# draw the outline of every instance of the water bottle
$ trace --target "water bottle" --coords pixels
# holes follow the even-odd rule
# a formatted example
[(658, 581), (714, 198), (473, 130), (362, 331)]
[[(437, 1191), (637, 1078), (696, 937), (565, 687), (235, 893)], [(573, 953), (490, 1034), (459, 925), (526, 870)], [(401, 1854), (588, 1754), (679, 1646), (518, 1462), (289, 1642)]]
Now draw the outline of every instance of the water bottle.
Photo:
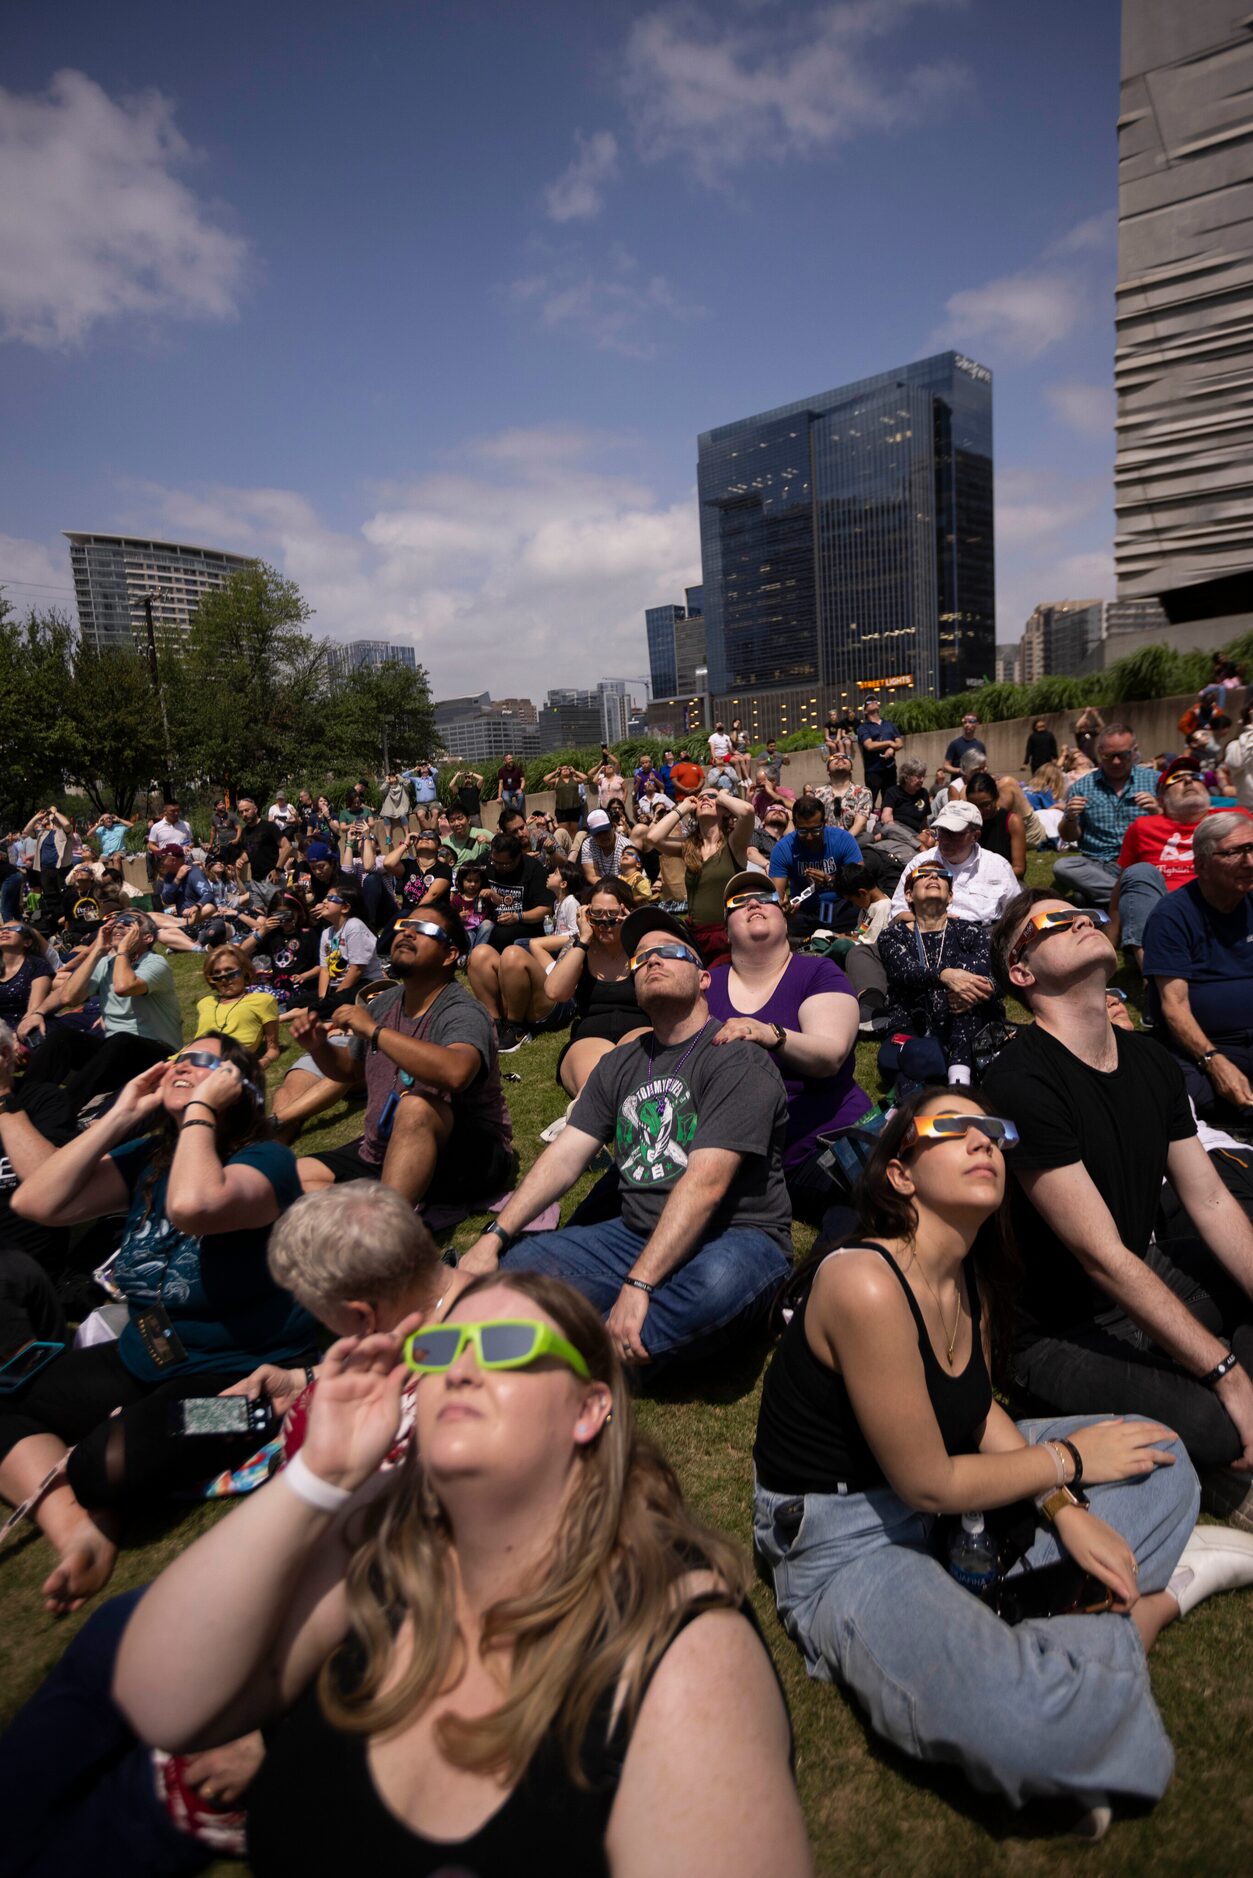
[(982, 1512), (969, 1512), (962, 1515), (960, 1526), (953, 1534), (950, 1546), (949, 1561), (950, 1573), (958, 1583), (979, 1597), (987, 1599), (998, 1577), (996, 1545), (992, 1536), (986, 1529)]

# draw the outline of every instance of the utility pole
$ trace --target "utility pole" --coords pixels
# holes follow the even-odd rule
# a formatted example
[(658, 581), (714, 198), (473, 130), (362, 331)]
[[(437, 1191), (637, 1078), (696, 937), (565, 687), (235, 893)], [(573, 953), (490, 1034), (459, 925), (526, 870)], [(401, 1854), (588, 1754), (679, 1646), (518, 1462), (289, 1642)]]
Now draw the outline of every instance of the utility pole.
[(167, 710), (159, 672), (152, 607), (153, 593), (146, 591), (143, 597), (146, 621), (147, 651), (151, 683), (159, 706), (163, 733), (163, 747), (165, 762), (163, 785), (166, 801), (172, 799), (173, 792), (172, 773), (172, 760)]

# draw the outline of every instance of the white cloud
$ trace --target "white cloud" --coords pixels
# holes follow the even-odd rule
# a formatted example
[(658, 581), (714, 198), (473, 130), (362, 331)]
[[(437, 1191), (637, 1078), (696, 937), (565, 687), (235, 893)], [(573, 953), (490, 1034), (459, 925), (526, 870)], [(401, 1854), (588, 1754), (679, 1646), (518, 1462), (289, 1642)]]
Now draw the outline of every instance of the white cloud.
[(1084, 282), (1076, 276), (1043, 270), (1024, 270), (954, 294), (946, 301), (946, 319), (930, 342), (938, 348), (957, 346), (981, 352), (994, 360), (1005, 357), (1032, 359), (1068, 336), (1080, 323), (1088, 306)]
[(691, 6), (661, 9), (638, 18), (628, 35), (621, 84), (639, 154), (646, 162), (676, 157), (686, 160), (704, 183), (717, 183), (725, 170), (760, 160), (775, 162), (822, 154), (863, 134), (895, 130), (924, 120), (968, 87), (968, 73), (950, 60), (906, 66), (898, 56), (883, 60), (881, 70), (871, 61), (870, 46), (896, 31), (920, 7), (963, 5), (965, 0), (844, 0), (793, 18), (772, 11), (731, 21)]
[(545, 191), (546, 210), (549, 218), (558, 223), (595, 218), (603, 208), (605, 186), (615, 178), (618, 166), (618, 143), (611, 131), (601, 130), (586, 139), (580, 131), (575, 133), (577, 154), (565, 171)]
[(511, 301), (534, 308), (541, 330), (578, 332), (597, 349), (646, 362), (658, 355), (663, 329), (705, 317), (705, 308), (683, 296), (664, 274), (640, 277), (637, 260), (618, 244), (613, 244), (603, 268), (587, 264), (577, 251), (546, 258), (543, 268), (513, 280), (506, 291)]
[(260, 554), (297, 582), (316, 613), (312, 630), (341, 638), (380, 637), (414, 643), (437, 696), (490, 691), (542, 700), (548, 688), (647, 671), (643, 608), (681, 597), (682, 588), (700, 578), (695, 492), (668, 503), (640, 478), (603, 466), (618, 445), (596, 434), (543, 428), (510, 431), (467, 445), (448, 467), (411, 485), (380, 490), (374, 507), (350, 532), (331, 528), (298, 491), (268, 489), (136, 489), (134, 509), (119, 526), (168, 529), (214, 545)]
[(1066, 339), (1088, 319), (1097, 305), (1107, 306), (1109, 290), (1105, 278), (1112, 255), (1112, 239), (1116, 224), (1111, 211), (1084, 219), (1050, 244), (1035, 263), (990, 281), (952, 294), (945, 303), (945, 318), (926, 342), (932, 348), (958, 347), (980, 351), (993, 361), (1009, 358), (1031, 360)]
[(0, 336), (46, 349), (80, 344), (98, 321), (124, 316), (222, 320), (235, 314), (248, 256), (247, 242), (217, 224), (208, 208), (174, 173), (194, 156), (175, 124), (173, 103), (154, 91), (116, 102), (82, 72), (62, 70), (43, 95), (0, 93)]
[(39, 611), (57, 610), (74, 616), (74, 599), (68, 556), (68, 545), (62, 540), (57, 548), (38, 541), (0, 534), (0, 590), (15, 613), (24, 613), (33, 608)]
[(1114, 590), (1112, 543), (1112, 492), (1109, 477), (1095, 476), (1079, 479), (1053, 471), (1008, 467), (996, 471), (997, 641), (1017, 640), (1034, 606), (1045, 601), (1112, 597)]
[(1045, 394), (1055, 417), (1082, 436), (1093, 438), (1112, 438), (1115, 411), (1114, 386), (1076, 382), (1067, 382), (1050, 387)]

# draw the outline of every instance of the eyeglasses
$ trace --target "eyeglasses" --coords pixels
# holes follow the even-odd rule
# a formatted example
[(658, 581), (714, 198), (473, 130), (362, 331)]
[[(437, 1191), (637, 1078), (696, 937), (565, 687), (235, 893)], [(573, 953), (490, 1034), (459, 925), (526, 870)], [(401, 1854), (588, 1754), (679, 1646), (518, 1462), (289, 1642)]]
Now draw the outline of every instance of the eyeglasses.
[(1027, 922), (1027, 930), (1010, 952), (1008, 961), (1011, 965), (1021, 957), (1029, 945), (1055, 933), (1072, 929), (1081, 922), (1097, 929), (1103, 929), (1110, 923), (1108, 915), (1096, 908), (1062, 912), (1044, 912), (1032, 915)]
[(204, 1051), (187, 1050), (170, 1059), (173, 1067), (198, 1067), (214, 1069), (222, 1067), (223, 1059), (217, 1055)]
[(406, 1366), (419, 1374), (446, 1372), (458, 1359), (468, 1344), (473, 1344), (478, 1368), (486, 1370), (519, 1369), (550, 1355), (565, 1364), (584, 1380), (591, 1379), (586, 1360), (569, 1341), (538, 1320), (494, 1320), (450, 1325), (425, 1325), (409, 1335), (402, 1349)]
[(983, 1134), (995, 1145), (1003, 1149), (1010, 1149), (1019, 1144), (1018, 1130), (1012, 1121), (1000, 1118), (964, 1113), (944, 1113), (915, 1117), (905, 1143), (906, 1148), (916, 1145), (923, 1139), (942, 1139), (963, 1137), (972, 1129)]
[(448, 944), (448, 937), (443, 928), (433, 922), (411, 918), (397, 920), (394, 930), (395, 935), (403, 934), (421, 935), (433, 938), (444, 944)]
[(1253, 855), (1253, 843), (1245, 842), (1233, 848), (1213, 850), (1213, 858), (1226, 862), (1227, 861), (1246, 860)]
[(672, 959), (685, 961), (703, 969), (702, 962), (695, 952), (682, 943), (675, 942), (657, 946), (645, 952), (638, 952), (629, 960), (629, 970), (633, 975), (639, 972), (650, 961), (668, 960)]
[(604, 926), (613, 926), (623, 923), (627, 915), (624, 910), (616, 913), (589, 913), (588, 917), (590, 924)]
[(780, 899), (776, 890), (751, 890), (733, 895), (724, 901), (724, 909), (727, 913), (752, 905), (780, 905)]

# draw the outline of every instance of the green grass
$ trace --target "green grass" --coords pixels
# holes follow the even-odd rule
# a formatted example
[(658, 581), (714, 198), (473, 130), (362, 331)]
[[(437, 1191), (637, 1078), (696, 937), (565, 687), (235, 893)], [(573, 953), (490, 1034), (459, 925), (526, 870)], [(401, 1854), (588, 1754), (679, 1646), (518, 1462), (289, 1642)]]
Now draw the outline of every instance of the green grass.
[[(756, 1607), (787, 1692), (795, 1728), (797, 1779), (820, 1871), (877, 1875), (988, 1873), (1014, 1878), (1079, 1869), (1094, 1875), (1158, 1872), (1216, 1875), (1247, 1871), (1253, 1855), (1253, 1793), (1248, 1778), (1248, 1744), (1253, 1735), (1253, 1597), (1222, 1597), (1164, 1635), (1152, 1658), (1154, 1691), (1177, 1754), (1176, 1777), (1153, 1813), (1119, 1821), (1101, 1847), (1083, 1848), (1052, 1836), (1048, 1817), (1020, 1817), (981, 1799), (950, 1773), (913, 1768), (872, 1739), (857, 1712), (834, 1687), (807, 1680), (798, 1654), (780, 1629), (767, 1588), (757, 1584)], [(639, 1401), (640, 1421), (667, 1451), (700, 1514), (748, 1545), (750, 1538), (750, 1459), (764, 1359), (760, 1354), (717, 1377), (703, 1400), (677, 1385)], [(0, 1564), (0, 1718), (6, 1718), (35, 1687), (83, 1619), (54, 1620), (43, 1613), (38, 1590), (50, 1560), (43, 1540), (29, 1536), (8, 1548)], [(566, 1106), (553, 1074), (560, 1040), (548, 1037), (527, 1046), (501, 1064), (522, 1079), (506, 1086), (524, 1168), (539, 1152), (538, 1132)], [(166, 1510), (132, 1526), (111, 1587), (116, 1591), (146, 1582), (221, 1509)], [(360, 1108), (342, 1105), (309, 1130), (300, 1147), (322, 1148), (350, 1138), (360, 1129)], [(188, 1019), (200, 987), (197, 959), (173, 960)], [(878, 1094), (873, 1045), (858, 1046), (858, 1076), (867, 1090)], [(1052, 874), (1047, 857), (1033, 857), (1029, 876), (1043, 884)], [(454, 1237), (462, 1246), (476, 1236), (482, 1217), (467, 1222)], [(797, 1249), (808, 1247), (812, 1234), (797, 1228)], [(219, 1878), (243, 1868), (218, 1866)]]

